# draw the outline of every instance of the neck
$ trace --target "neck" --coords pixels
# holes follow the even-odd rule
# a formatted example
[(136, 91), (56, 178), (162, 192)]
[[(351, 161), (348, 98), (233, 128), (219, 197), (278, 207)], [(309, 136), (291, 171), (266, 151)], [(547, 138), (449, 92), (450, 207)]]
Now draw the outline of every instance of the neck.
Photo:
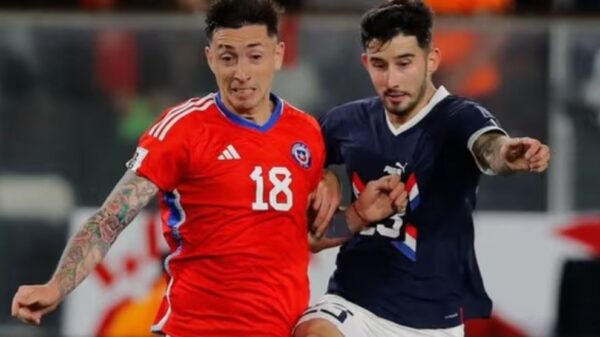
[[(225, 99), (221, 99), (226, 108), (231, 112), (235, 114), (260, 126), (266, 124), (270, 118), (273, 112), (274, 108), (274, 102), (270, 99), (270, 95), (267, 94), (259, 103), (259, 104), (251, 108), (247, 109), (235, 109), (231, 103)], [(225, 96), (221, 95), (222, 98)]]
[(412, 119), (428, 104), (435, 93), (436, 89), (431, 81), (429, 81), (426, 86), (424, 95), (416, 105), (409, 111), (405, 114), (401, 115), (397, 115), (389, 112), (386, 109), (386, 113), (388, 116), (390, 121), (395, 127), (399, 127), (404, 124), (408, 122)]

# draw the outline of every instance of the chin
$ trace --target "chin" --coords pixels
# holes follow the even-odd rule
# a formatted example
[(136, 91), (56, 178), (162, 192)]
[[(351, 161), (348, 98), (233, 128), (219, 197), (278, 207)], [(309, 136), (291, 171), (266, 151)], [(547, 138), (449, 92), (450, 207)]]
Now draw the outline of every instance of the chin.
[(241, 106), (248, 105), (249, 103), (252, 99), (249, 97), (242, 98), (235, 95), (232, 95), (230, 100), (233, 105), (241, 107)]
[(409, 111), (405, 108), (398, 105), (388, 105), (387, 104), (386, 109), (388, 112), (398, 116), (405, 116), (408, 112)]
[(257, 104), (254, 102), (250, 100), (245, 100), (241, 101), (237, 101), (235, 105), (235, 109), (241, 112), (244, 111), (252, 110)]

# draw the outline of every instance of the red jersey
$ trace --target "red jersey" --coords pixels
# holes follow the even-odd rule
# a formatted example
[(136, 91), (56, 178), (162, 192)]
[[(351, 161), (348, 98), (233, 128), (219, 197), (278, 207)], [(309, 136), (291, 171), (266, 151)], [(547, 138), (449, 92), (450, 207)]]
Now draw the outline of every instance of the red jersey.
[(227, 110), (217, 94), (201, 98), (194, 98), (169, 110), (141, 137), (136, 154), (129, 164), (131, 170), (155, 183), (160, 189), (160, 205), (164, 234), (172, 252), (164, 262), (170, 278), (164, 299), (152, 330), (176, 337), (221, 336), (289, 336), (296, 321), (308, 304), (309, 286), (307, 272), (309, 256), (307, 237), (307, 210), (309, 193), (315, 189), (321, 178), (325, 150), (319, 126), (314, 118), (271, 95), (275, 108), (268, 122), (259, 126)]

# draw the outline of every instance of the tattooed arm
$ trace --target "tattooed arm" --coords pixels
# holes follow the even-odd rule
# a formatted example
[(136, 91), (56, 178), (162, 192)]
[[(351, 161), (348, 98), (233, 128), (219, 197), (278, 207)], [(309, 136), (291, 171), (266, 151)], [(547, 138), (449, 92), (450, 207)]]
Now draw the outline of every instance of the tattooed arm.
[(28, 323), (40, 324), (43, 315), (55, 309), (63, 298), (87, 277), (102, 260), (120, 233), (133, 219), (158, 191), (158, 187), (148, 180), (128, 170), (123, 177), (115, 187), (100, 209), (86, 221), (80, 230), (71, 238), (66, 247), (57, 269), (50, 281), (44, 285), (20, 286), (13, 299), (12, 306), (12, 315)]
[(548, 166), (548, 162), (550, 158), (550, 151), (548, 146), (535, 139), (529, 138), (511, 138), (500, 133), (494, 132), (488, 132), (480, 136), (475, 142), (472, 148), (472, 152), (482, 169), (492, 171), (496, 174), (504, 175), (519, 171), (528, 171), (542, 173)]
[(408, 202), (408, 195), (405, 189), (405, 185), (400, 180), (400, 176), (396, 175), (389, 175), (369, 182), (356, 200), (347, 208), (343, 212), (344, 220), (336, 221), (330, 225), (328, 230), (321, 237), (311, 233), (309, 235), (309, 245), (312, 252), (315, 253), (327, 248), (335, 247), (342, 244), (350, 239), (368, 225), (372, 223), (386, 218), (398, 212), (404, 213)]

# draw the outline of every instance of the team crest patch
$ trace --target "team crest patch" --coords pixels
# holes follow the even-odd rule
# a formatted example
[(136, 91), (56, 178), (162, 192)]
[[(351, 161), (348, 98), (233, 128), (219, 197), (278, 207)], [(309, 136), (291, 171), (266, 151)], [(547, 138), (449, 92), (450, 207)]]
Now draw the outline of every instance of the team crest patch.
[(292, 156), (296, 161), (300, 165), (305, 168), (309, 168), (311, 164), (311, 155), (307, 145), (301, 142), (296, 142), (292, 147)]

